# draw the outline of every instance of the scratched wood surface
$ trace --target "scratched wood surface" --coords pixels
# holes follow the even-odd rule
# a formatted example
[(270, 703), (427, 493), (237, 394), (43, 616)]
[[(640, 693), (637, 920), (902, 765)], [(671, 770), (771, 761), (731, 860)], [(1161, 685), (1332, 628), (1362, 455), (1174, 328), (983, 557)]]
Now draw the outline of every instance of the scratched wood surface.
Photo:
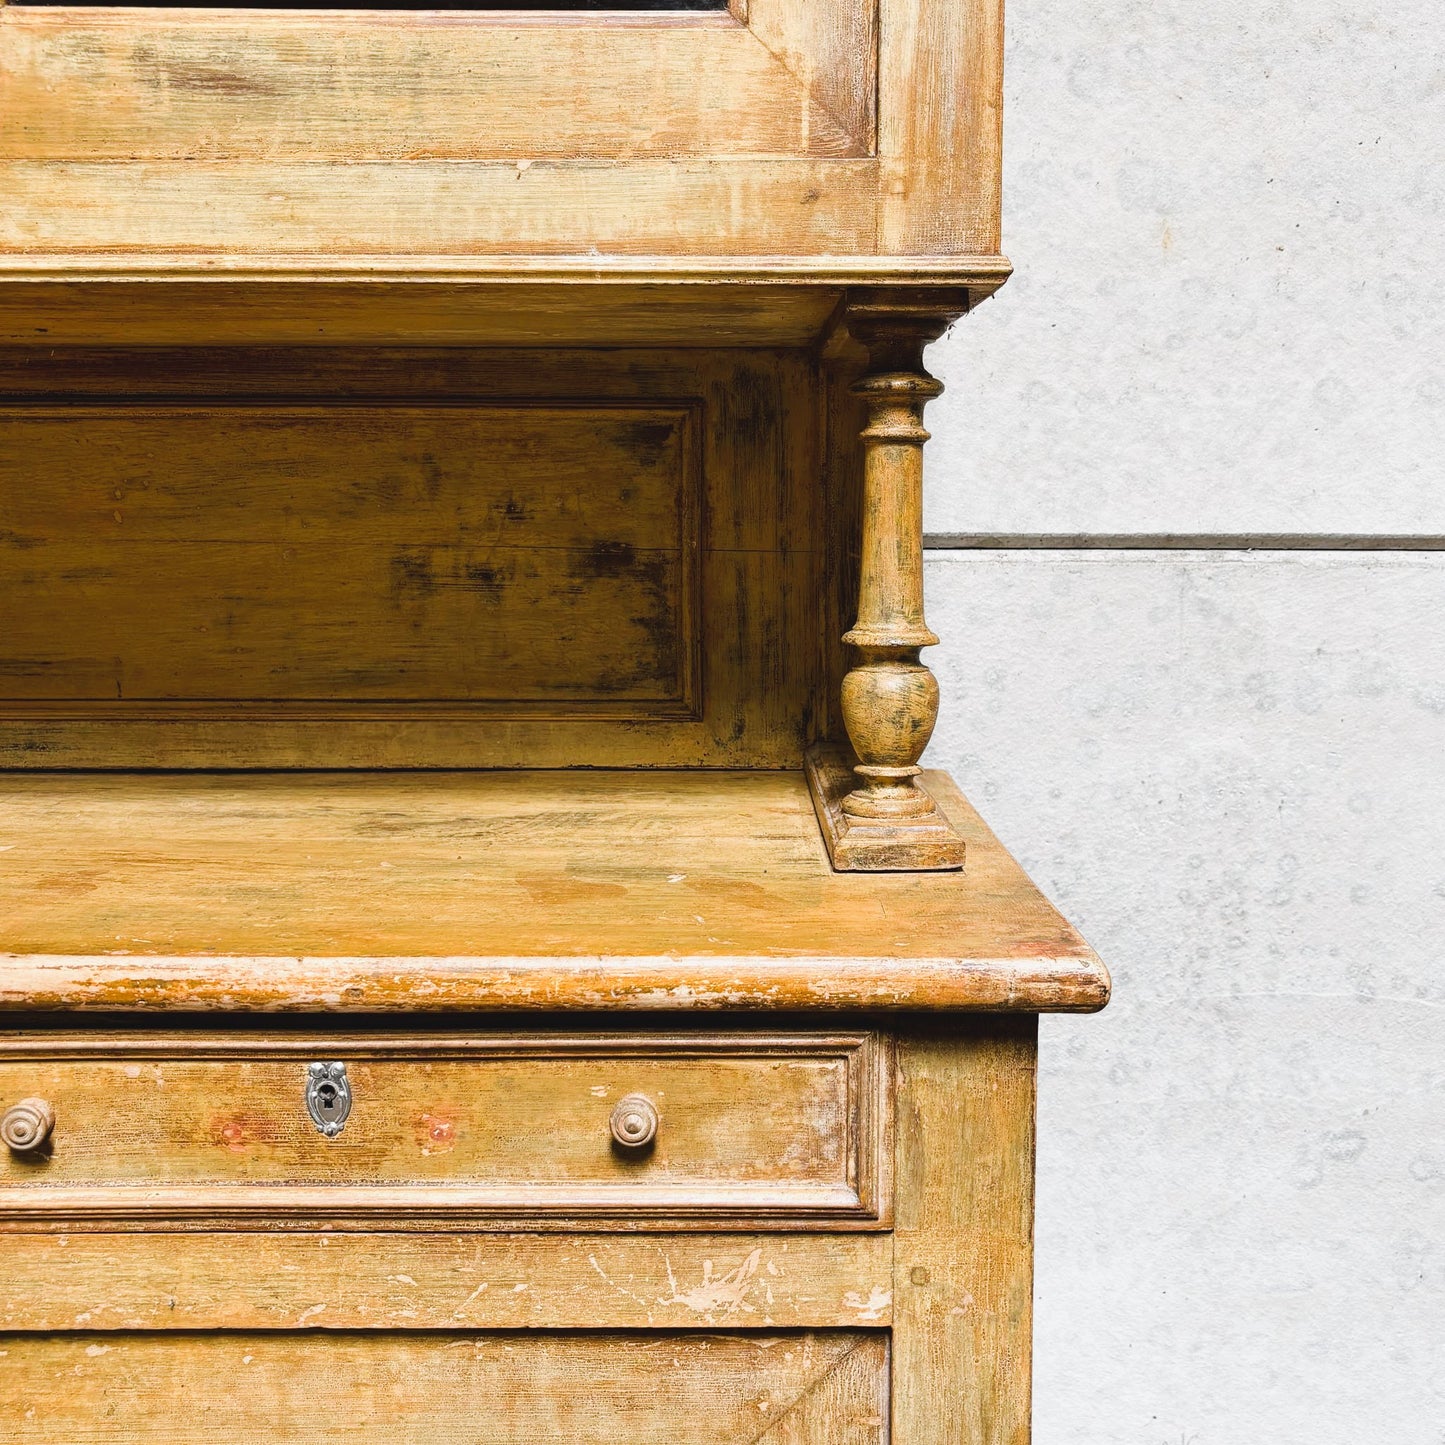
[[(50, 1036), (0, 1040), (0, 1106), (42, 1096), (53, 1111), (55, 1126), (43, 1150), (0, 1155), (0, 1218), (128, 1215), (155, 1220), (241, 1214), (266, 1220), (324, 1215), (375, 1221), (421, 1211), (477, 1218), (743, 1214), (750, 1218), (877, 1219), (886, 1212), (880, 1153), (886, 1132), (886, 1056), (870, 1036), (749, 1039), (661, 1036), (535, 1040), (437, 1035), (346, 1040), (330, 1036)], [(353, 1100), (349, 1118), (336, 1138), (322, 1136), (304, 1106), (308, 1060), (345, 1060)], [(655, 1141), (644, 1151), (618, 1149), (609, 1118), (621, 1098), (644, 1095), (661, 1115)]]
[(126, 1441), (128, 1445), (191, 1445), (195, 1442), (305, 1442), (338, 1437), (370, 1445), (535, 1445), (544, 1439), (583, 1445), (881, 1445), (887, 1438), (887, 1341), (881, 1331), (816, 1331), (775, 1334), (414, 1334), (147, 1333), (21, 1337), (0, 1354), (0, 1431), (7, 1441), (56, 1445)]
[(965, 838), (970, 865), (961, 873), (848, 875), (831, 871), (800, 773), (586, 771), (446, 774), (9, 774), (0, 779), (0, 881), (10, 906), (0, 932), (0, 999), (6, 1006), (376, 1008), (810, 1006), (1100, 1008), (1108, 995), (1107, 975), (1091, 949), (1043, 897), (942, 773), (925, 780)]
[(892, 1239), (884, 1233), (627, 1234), (578, 1231), (564, 1235), (413, 1232), (199, 1233), (175, 1234), (0, 1231), (0, 1329), (11, 1332), (147, 1330), (523, 1329), (886, 1328), (891, 1321)]
[(799, 765), (825, 644), (817, 622), (820, 512), (809, 357), (799, 352), (354, 351), (302, 348), (277, 350), (3, 352), (0, 360), (0, 565), (0, 767)]

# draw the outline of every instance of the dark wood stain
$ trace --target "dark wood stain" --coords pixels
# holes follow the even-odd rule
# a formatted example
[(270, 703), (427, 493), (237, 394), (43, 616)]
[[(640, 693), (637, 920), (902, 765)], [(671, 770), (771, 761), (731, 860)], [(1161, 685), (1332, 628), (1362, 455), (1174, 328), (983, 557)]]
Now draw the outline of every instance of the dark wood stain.
[(619, 430), (618, 444), (635, 458), (637, 465), (651, 471), (672, 458), (677, 448), (678, 432), (676, 425), (669, 421), (639, 421), (630, 422)]
[(184, 62), (172, 57), (162, 56), (151, 44), (136, 44), (132, 53), (135, 66), (148, 84), (159, 89), (177, 90), (211, 96), (267, 97), (284, 95), (285, 91), (274, 81), (221, 68)]
[(638, 565), (636, 549), (627, 542), (601, 541), (589, 548), (579, 564), (578, 571), (580, 575), (590, 579), (613, 579), (635, 573)]

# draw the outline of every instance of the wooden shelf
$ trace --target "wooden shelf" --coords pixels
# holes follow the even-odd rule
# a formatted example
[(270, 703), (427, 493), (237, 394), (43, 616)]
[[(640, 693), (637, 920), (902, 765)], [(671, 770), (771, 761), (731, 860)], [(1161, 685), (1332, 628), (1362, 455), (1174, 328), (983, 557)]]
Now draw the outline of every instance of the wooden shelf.
[(1094, 1011), (1108, 1000), (1108, 975), (1096, 955), (1032, 884), (943, 773), (926, 774), (927, 786), (966, 840), (967, 866), (961, 874), (842, 874), (831, 870), (802, 774), (689, 770), (424, 773), (10, 774), (0, 784), (0, 887), (8, 908), (0, 936), (0, 1009), (417, 1011), (531, 1009), (782, 1009)]

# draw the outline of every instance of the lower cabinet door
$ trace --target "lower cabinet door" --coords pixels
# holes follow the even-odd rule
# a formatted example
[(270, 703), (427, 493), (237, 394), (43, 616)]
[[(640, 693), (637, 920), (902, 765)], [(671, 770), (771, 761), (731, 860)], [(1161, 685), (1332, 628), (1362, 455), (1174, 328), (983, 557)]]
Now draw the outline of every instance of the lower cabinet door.
[(53, 1444), (175, 1445), (342, 1441), (384, 1445), (775, 1445), (882, 1445), (888, 1438), (888, 1336), (884, 1331), (828, 1330), (772, 1333), (524, 1332), (128, 1332), (0, 1336), (0, 1440)]

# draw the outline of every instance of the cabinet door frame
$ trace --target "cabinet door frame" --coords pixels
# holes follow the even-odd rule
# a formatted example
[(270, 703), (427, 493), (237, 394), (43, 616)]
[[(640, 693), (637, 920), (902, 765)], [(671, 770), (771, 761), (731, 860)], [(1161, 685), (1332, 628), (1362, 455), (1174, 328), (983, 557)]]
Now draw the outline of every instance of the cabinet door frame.
[(998, 0), (738, 0), (719, 12), (275, 11), (218, 8), (9, 5), (0, 0), (0, 190), (10, 198), (0, 218), (0, 273), (67, 256), (112, 271), (117, 258), (188, 263), (199, 269), (244, 257), (486, 257), (491, 270), (523, 257), (584, 257), (601, 272), (641, 258), (991, 255), (996, 251), (1001, 19)]

